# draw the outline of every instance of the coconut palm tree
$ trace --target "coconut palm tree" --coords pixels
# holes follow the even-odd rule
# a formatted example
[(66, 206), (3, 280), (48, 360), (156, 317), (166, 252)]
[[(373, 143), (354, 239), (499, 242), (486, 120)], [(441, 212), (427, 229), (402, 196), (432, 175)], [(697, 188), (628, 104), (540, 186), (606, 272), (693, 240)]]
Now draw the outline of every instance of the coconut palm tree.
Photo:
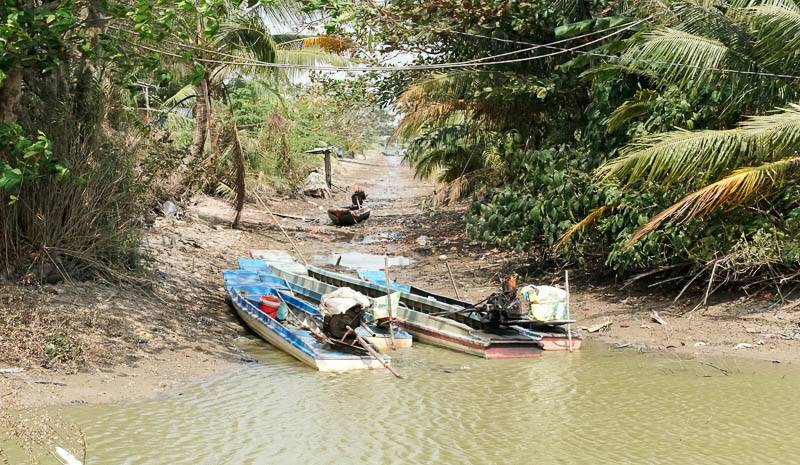
[[(184, 37), (191, 36), (193, 43), (189, 49), (194, 61), (194, 80), (164, 102), (165, 108), (172, 108), (188, 100), (194, 100), (194, 124), (192, 140), (186, 165), (193, 169), (185, 175), (192, 178), (199, 168), (210, 172), (220, 154), (232, 155), (235, 167), (230, 184), (234, 186), (236, 214), (233, 224), (238, 224), (245, 196), (244, 158), (234, 117), (228, 118), (231, 128), (224, 128), (219, 125), (214, 102), (224, 97), (224, 83), (237, 76), (258, 74), (270, 77), (275, 84), (274, 89), (289, 83), (294, 74), (291, 69), (265, 67), (260, 64), (290, 64), (310, 66), (320, 63), (332, 65), (346, 65), (348, 61), (337, 54), (351, 47), (350, 41), (328, 36), (304, 36), (296, 34), (272, 34), (269, 24), (299, 23), (298, 14), (280, 3), (269, 6), (261, 2), (251, 7), (247, 2), (227, 2), (222, 17), (218, 19), (209, 32), (208, 18), (198, 14), (194, 20), (188, 19), (177, 21), (185, 30), (178, 28), (167, 36), (177, 41), (185, 41)], [(210, 157), (203, 157), (207, 149)]]
[(453, 201), (473, 191), (480, 186), (501, 180), (504, 174), (503, 147), (514, 137), (537, 138), (547, 106), (543, 100), (552, 89), (540, 78), (520, 73), (469, 69), (429, 75), (409, 85), (399, 97), (396, 104), (403, 115), (394, 136), (410, 142), (404, 161), (412, 164), (418, 177), (438, 176), (438, 180), (446, 185), (441, 197)]
[[(678, 92), (694, 92), (698, 89), (718, 89), (732, 96), (725, 110), (750, 115), (730, 129), (686, 131), (681, 130), (645, 136), (626, 146), (619, 156), (600, 167), (598, 173), (601, 180), (621, 183), (628, 188), (647, 182), (669, 185), (689, 184), (702, 186), (653, 217), (630, 237), (628, 244), (634, 243), (666, 221), (678, 221), (705, 216), (721, 208), (730, 209), (777, 193), (789, 186), (797, 183), (800, 166), (800, 104), (796, 103), (800, 98), (800, 67), (800, 6), (793, 0), (760, 0), (731, 3), (713, 0), (675, 4), (675, 24), (670, 27), (661, 27), (644, 34), (627, 50), (620, 61), (631, 71), (651, 76), (659, 90)], [(629, 115), (634, 116), (646, 110), (647, 102), (631, 100), (615, 112), (617, 117), (636, 106)], [(582, 229), (602, 213), (613, 211), (613, 207), (595, 211), (568, 231), (564, 238)]]

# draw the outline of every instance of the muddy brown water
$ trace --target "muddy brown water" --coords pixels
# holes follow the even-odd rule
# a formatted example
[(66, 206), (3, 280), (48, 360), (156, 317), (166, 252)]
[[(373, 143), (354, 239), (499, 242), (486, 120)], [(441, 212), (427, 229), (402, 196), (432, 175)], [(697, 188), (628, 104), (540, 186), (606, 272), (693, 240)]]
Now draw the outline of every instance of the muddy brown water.
[(332, 374), (315, 372), (262, 342), (250, 341), (245, 348), (258, 360), (221, 379), (197, 384), (166, 399), (120, 405), (68, 407), (60, 412), (66, 420), (80, 424), (87, 437), (89, 464), (368, 464), (518, 464), (537, 463), (581, 464), (792, 463), (798, 459), (795, 429), (800, 423), (800, 373), (784, 366), (729, 360), (714, 360), (713, 367), (691, 360), (622, 352), (591, 344), (581, 353), (547, 353), (537, 361), (489, 361), (424, 345), (393, 353), (395, 367), (407, 378), (400, 381), (381, 371)]
[[(87, 439), (88, 465), (347, 464), (474, 464), (479, 465), (556, 464), (663, 464), (798, 463), (796, 429), (800, 423), (800, 370), (793, 366), (736, 360), (682, 360), (662, 354), (636, 354), (593, 343), (577, 354), (547, 352), (538, 361), (486, 360), (420, 344), (411, 349), (392, 353), (394, 367), (406, 377), (400, 381), (383, 371), (320, 374), (260, 340), (249, 339), (241, 346), (257, 360), (219, 379), (201, 382), (159, 400), (111, 405), (70, 406), (53, 410), (64, 422), (79, 424)], [(370, 184), (370, 201), (388, 204), (403, 194), (410, 205), (421, 187), (385, 176)], [(354, 266), (383, 267), (383, 255), (355, 256)], [(11, 464), (27, 463), (12, 447)], [(354, 232), (339, 238), (344, 245), (354, 241)], [(318, 263), (330, 263), (337, 255), (321, 256)], [(395, 203), (393, 208), (415, 209)], [(45, 456), (43, 463), (58, 463)], [(0, 430), (0, 448), (5, 438)]]

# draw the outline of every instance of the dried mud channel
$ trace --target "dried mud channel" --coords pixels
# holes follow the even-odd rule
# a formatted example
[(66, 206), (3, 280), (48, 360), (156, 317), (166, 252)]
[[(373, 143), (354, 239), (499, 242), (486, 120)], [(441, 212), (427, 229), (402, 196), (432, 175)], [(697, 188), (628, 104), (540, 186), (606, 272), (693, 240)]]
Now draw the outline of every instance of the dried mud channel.
[[(537, 438), (538, 448), (565, 463), (637, 461), (651, 463), (679, 463), (705, 456), (704, 464), (754, 459), (793, 461), (781, 438), (800, 418), (796, 391), (800, 315), (768, 300), (726, 301), (689, 313), (697, 299), (673, 304), (669, 296), (573, 281), (572, 310), (580, 328), (611, 322), (602, 332), (582, 334), (590, 343), (586, 351), (575, 354), (550, 353), (538, 362), (489, 362), (421, 345), (395, 359), (410, 381), (398, 384), (380, 373), (325, 375), (313, 372), (249, 334), (224, 303), (219, 272), (253, 249), (293, 250), (289, 242), (258, 204), (247, 204), (241, 229), (230, 230), (231, 208), (219, 199), (200, 197), (177, 219), (158, 219), (148, 232), (146, 246), (159, 273), (151, 291), (96, 283), (65, 283), (37, 288), (3, 286), (1, 296), (0, 400), (5, 411), (38, 411), (58, 416), (67, 425), (80, 425), (92, 463), (348, 463), (381, 461), (393, 463), (520, 463), (531, 452), (492, 439), (481, 447), (488, 429)], [(334, 199), (286, 198), (267, 201), (307, 261), (325, 266), (343, 256), (358, 263), (368, 254), (406, 258), (391, 269), (393, 278), (452, 295), (444, 258), (451, 266), (461, 296), (476, 301), (497, 289), (500, 277), (525, 261), (520, 256), (470, 244), (464, 237), (464, 207), (429, 209), (424, 205), (435, 186), (414, 178), (411, 169), (376, 152), (363, 159), (334, 161)], [(348, 228), (330, 226), (325, 210), (332, 204), (347, 205), (353, 184), (365, 188), (373, 214), (367, 222)], [(332, 433), (328, 425), (336, 415), (329, 407), (343, 404), (342, 391), (353, 404), (367, 402), (380, 418), (372, 430), (356, 432), (351, 421)], [(435, 419), (428, 428), (416, 428), (422, 417)], [(661, 325), (650, 318), (654, 309), (669, 324)], [(295, 440), (273, 445), (264, 436)], [(280, 423), (286, 428), (274, 434), (263, 433)], [(752, 456), (758, 443), (771, 451)], [(633, 445), (610, 448), (606, 444), (622, 441)], [(54, 344), (61, 359), (46, 354)], [(558, 284), (560, 274), (543, 278)], [(781, 412), (767, 423), (767, 412)], [(359, 447), (363, 433), (372, 438)], [(384, 447), (382, 437), (396, 438)]]

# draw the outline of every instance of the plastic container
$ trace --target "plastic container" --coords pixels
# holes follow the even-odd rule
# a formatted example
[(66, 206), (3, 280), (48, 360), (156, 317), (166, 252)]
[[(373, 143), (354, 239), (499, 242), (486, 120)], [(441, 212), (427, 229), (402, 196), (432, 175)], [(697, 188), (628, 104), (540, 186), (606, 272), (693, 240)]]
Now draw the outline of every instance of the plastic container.
[(278, 297), (268, 295), (260, 296), (260, 302), (259, 309), (264, 313), (274, 319), (277, 318), (279, 308), (282, 302)]
[(282, 302), (278, 310), (277, 314), (277, 318), (279, 321), (283, 321), (287, 319), (289, 310), (287, 304)]

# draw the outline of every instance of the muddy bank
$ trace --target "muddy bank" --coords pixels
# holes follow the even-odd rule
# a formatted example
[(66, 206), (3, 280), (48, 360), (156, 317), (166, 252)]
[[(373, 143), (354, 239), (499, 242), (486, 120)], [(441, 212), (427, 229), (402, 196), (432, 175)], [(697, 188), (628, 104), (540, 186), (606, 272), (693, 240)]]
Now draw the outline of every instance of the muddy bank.
[[(229, 229), (233, 213), (228, 202), (201, 196), (189, 204), (178, 219), (158, 219), (147, 232), (144, 248), (153, 261), (154, 277), (138, 285), (114, 286), (101, 283), (64, 283), (54, 286), (31, 287), (3, 286), (0, 301), (0, 369), (23, 369), (0, 372), (0, 390), (15, 390), (26, 405), (114, 402), (141, 399), (174, 392), (193, 380), (217, 376), (236, 369), (248, 356), (239, 349), (238, 339), (248, 334), (224, 302), (220, 272), (253, 249), (294, 250), (269, 215), (253, 202), (246, 205), (240, 230)], [(498, 288), (501, 277), (526, 262), (522, 256), (478, 246), (464, 239), (464, 207), (427, 210), (425, 200), (434, 190), (433, 184), (415, 179), (412, 172), (397, 159), (374, 152), (364, 160), (338, 160), (334, 162), (334, 199), (272, 198), (267, 202), (275, 213), (301, 218), (280, 217), (280, 222), (309, 263), (324, 264), (343, 252), (396, 255), (410, 259), (405, 264), (391, 268), (392, 277), (453, 296), (445, 262), (449, 263), (462, 299), (480, 300)], [(674, 304), (669, 296), (611, 285), (591, 286), (576, 275), (572, 283), (572, 312), (584, 337), (614, 344), (626, 351), (679, 353), (684, 357), (743, 357), (795, 365), (800, 359), (800, 314), (766, 299), (730, 300), (690, 312), (697, 302), (691, 298)], [(346, 229), (330, 225), (325, 211), (331, 205), (347, 205), (354, 183), (365, 189), (374, 214), (367, 222)], [(559, 284), (563, 277), (559, 273), (537, 277), (537, 282)], [(611, 320), (609, 327), (595, 334), (581, 330)], [(669, 324), (663, 325), (651, 320), (653, 309)]]

